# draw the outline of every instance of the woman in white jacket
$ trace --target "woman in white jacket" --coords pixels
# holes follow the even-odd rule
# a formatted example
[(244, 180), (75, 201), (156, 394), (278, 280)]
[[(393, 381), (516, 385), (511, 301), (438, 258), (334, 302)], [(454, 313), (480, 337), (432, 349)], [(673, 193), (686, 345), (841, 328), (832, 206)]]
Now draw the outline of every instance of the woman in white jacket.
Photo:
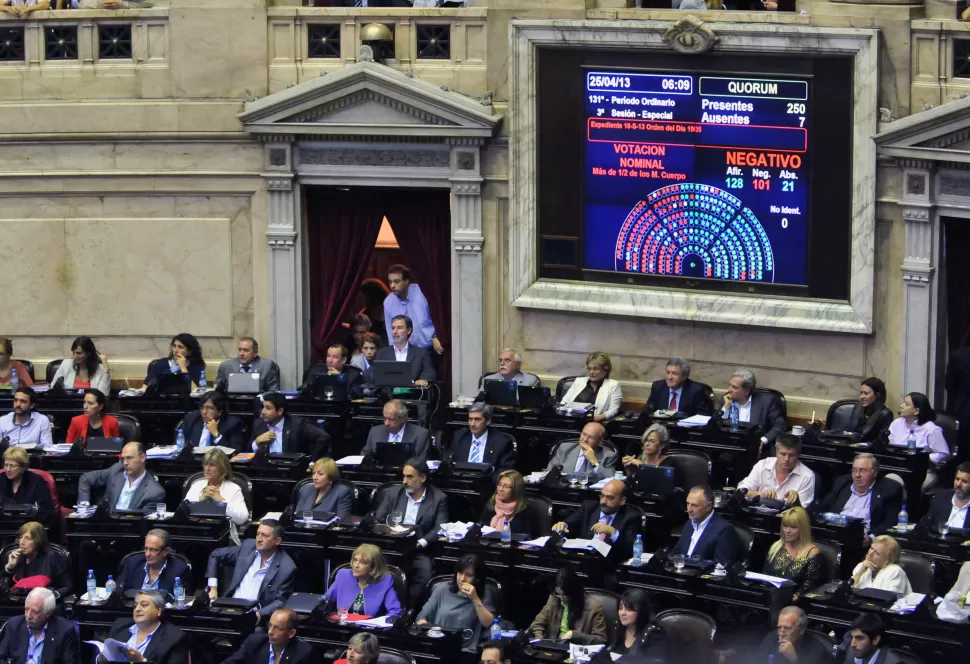
[(85, 336), (79, 336), (73, 342), (71, 347), (73, 356), (62, 361), (51, 382), (52, 386), (60, 380), (63, 389), (82, 389), (90, 387), (98, 390), (107, 397), (110, 393), (110, 373), (108, 369), (106, 356), (99, 354), (92, 340)]
[(858, 564), (853, 571), (852, 579), (854, 588), (861, 589), (872, 588), (905, 594), (911, 593), (912, 589), (905, 571), (898, 564), (900, 557), (900, 548), (897, 542), (891, 537), (887, 535), (882, 535), (873, 539), (865, 560)]
[(594, 421), (601, 422), (615, 418), (620, 410), (622, 402), (622, 391), (619, 382), (609, 377), (612, 369), (611, 361), (608, 355), (595, 350), (586, 357), (587, 377), (581, 377), (577, 378), (561, 400), (564, 405), (572, 402), (591, 403), (595, 404)]

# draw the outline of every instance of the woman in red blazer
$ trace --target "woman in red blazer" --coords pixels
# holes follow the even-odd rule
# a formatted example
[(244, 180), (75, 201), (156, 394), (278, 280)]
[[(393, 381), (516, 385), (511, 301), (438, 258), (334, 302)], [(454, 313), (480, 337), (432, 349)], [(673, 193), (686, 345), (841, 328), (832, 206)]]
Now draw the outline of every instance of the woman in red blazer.
[(69, 445), (77, 442), (84, 446), (89, 438), (100, 437), (120, 437), (120, 433), (117, 418), (104, 413), (106, 398), (104, 394), (95, 388), (89, 388), (84, 390), (83, 409), (83, 414), (72, 418), (67, 435), (66, 441)]

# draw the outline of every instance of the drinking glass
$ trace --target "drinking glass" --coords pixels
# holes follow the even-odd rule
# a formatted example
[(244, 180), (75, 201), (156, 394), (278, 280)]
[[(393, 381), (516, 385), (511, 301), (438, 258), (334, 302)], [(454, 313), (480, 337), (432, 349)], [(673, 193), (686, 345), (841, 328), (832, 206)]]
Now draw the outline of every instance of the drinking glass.
[(306, 523), (310, 523), (313, 519), (313, 514), (312, 510), (305, 510), (302, 514), (303, 521)]
[(950, 528), (948, 522), (943, 522), (940, 526), (940, 532), (941, 538), (945, 539), (948, 536)]
[(332, 386), (326, 386), (324, 389), (325, 400), (332, 400), (334, 392), (334, 390)]
[(395, 510), (390, 513), (388, 517), (388, 524), (392, 527), (396, 528), (402, 523), (403, 519), (403, 513), (399, 510)]
[(719, 509), (722, 505), (723, 501), (723, 493), (720, 491), (714, 491), (714, 507)]
[(672, 558), (673, 565), (676, 571), (680, 572), (684, 569), (685, 565), (685, 556), (681, 555), (674, 555)]
[(585, 489), (589, 483), (589, 473), (581, 473), (578, 482), (581, 489)]
[(579, 477), (576, 473), (572, 473), (569, 477), (569, 484), (570, 488), (576, 488), (579, 481)]
[(156, 503), (156, 518), (164, 518), (166, 513), (167, 509), (166, 503), (162, 502)]
[(339, 607), (338, 612), (339, 624), (346, 625), (349, 613), (349, 607)]

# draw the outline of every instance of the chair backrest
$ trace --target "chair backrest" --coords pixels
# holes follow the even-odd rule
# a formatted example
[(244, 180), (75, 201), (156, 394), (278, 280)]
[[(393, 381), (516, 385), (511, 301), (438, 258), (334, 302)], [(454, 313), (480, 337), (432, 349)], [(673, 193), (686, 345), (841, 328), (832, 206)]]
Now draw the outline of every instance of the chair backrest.
[(400, 650), (383, 647), (381, 647), (378, 658), (378, 664), (416, 664), (415, 659), (410, 655)]
[(787, 402), (784, 394), (780, 391), (775, 389), (759, 387), (754, 392), (773, 396), (778, 401), (783, 418), (787, 419)]
[(837, 645), (833, 638), (827, 634), (816, 630), (807, 629), (804, 635), (803, 639), (811, 639), (815, 641), (831, 656), (835, 651), (836, 645)]
[(45, 373), (46, 383), (51, 384), (56, 373), (63, 361), (63, 359), (56, 359), (48, 363), (46, 367)]
[(565, 394), (572, 386), (576, 379), (581, 376), (565, 376), (558, 381), (555, 393), (556, 402), (560, 402)]
[(668, 450), (667, 456), (683, 478), (684, 488), (691, 488), (697, 486), (709, 486), (712, 464), (709, 455), (700, 451), (680, 449)]
[(394, 481), (390, 482), (387, 482), (374, 488), (371, 492), (369, 504), (370, 504), (370, 510), (373, 511), (377, 509), (383, 499), (385, 494), (393, 488), (401, 485), (401, 481)]
[(922, 554), (908, 551), (902, 551), (899, 563), (907, 575), (914, 593), (930, 594), (934, 592), (935, 580), (935, 563), (928, 557)]
[[(347, 486), (352, 491), (353, 501), (352, 513), (356, 513), (359, 500), (359, 491), (354, 483), (348, 480), (342, 479), (338, 479), (335, 484)], [(312, 483), (312, 477), (300, 480), (294, 487), (291, 497), (291, 505), (295, 506), (298, 501), (300, 491), (305, 486)]]
[(585, 590), (586, 599), (592, 599), (598, 601), (602, 606), (604, 617), (606, 621), (607, 639), (607, 643), (613, 643), (616, 633), (619, 628), (619, 622), (618, 611), (620, 598), (618, 594), (614, 592), (602, 589), (593, 588), (589, 588)]
[(741, 542), (743, 554), (743, 558), (746, 562), (750, 557), (754, 541), (754, 534), (752, 530), (743, 524), (731, 523)]
[[(251, 515), (253, 514), (252, 481), (244, 474), (233, 470), (231, 482), (239, 486), (244, 498), (244, 500)], [(183, 484), (182, 490), (183, 500), (192, 483), (203, 477), (203, 472), (198, 472), (187, 477)]]
[(704, 392), (710, 407), (710, 412), (714, 412), (717, 410), (714, 399), (714, 392), (711, 386), (705, 383), (694, 381), (696, 384), (702, 388)]
[[(168, 555), (169, 557), (180, 560), (185, 563), (189, 571), (191, 572), (192, 566), (190, 559), (182, 554), (172, 551), (170, 551)], [(118, 574), (123, 569), (128, 559), (134, 556), (143, 555), (143, 551), (137, 550), (124, 555), (118, 565)]]
[(891, 654), (896, 656), (901, 664), (924, 664), (924, 660), (910, 652), (905, 650), (894, 648), (887, 649)]
[(35, 376), (34, 367), (33, 363), (29, 360), (23, 359), (14, 359), (14, 361), (20, 362), (24, 367), (27, 371), (32, 381), (35, 381)]
[(135, 416), (128, 414), (117, 414), (116, 417), (118, 421), (119, 431), (122, 437), (125, 442), (137, 441), (141, 441), (142, 437), (142, 431), (140, 422)]
[(842, 553), (842, 546), (838, 543), (826, 540), (814, 540), (815, 545), (819, 548), (822, 561), (822, 577), (819, 581), (823, 584), (840, 578), (840, 574)]
[[(387, 567), (394, 580), (394, 589), (402, 608), (403, 613), (408, 610), (408, 585), (407, 576), (401, 568), (395, 565), (388, 564)], [(350, 569), (350, 563), (344, 563), (334, 568), (331, 573), (328, 583), (328, 589), (333, 583), (339, 570)]]
[(826, 430), (842, 431), (846, 429), (850, 421), (851, 416), (856, 406), (859, 402), (855, 399), (842, 399), (833, 403), (829, 408), (826, 417)]
[(59, 512), (60, 507), (59, 496), (54, 477), (49, 472), (38, 469), (30, 468), (29, 471), (39, 476), (44, 480), (50, 495), (55, 513)]
[(951, 454), (955, 454), (958, 447), (958, 439), (959, 435), (958, 428), (958, 422), (953, 416), (947, 413), (937, 412), (935, 422), (942, 429), (945, 440), (950, 450)]
[(553, 505), (551, 500), (544, 496), (535, 496), (531, 495), (526, 497), (529, 505), (528, 509), (532, 510), (535, 517), (539, 533), (542, 534), (550, 532), (552, 523), (553, 511)]
[(167, 358), (158, 358), (149, 362), (147, 366), (146, 373), (146, 377), (151, 375), (156, 365), (162, 362), (168, 362)]
[(684, 609), (669, 609), (658, 614), (655, 621), (665, 632), (668, 638), (669, 650), (672, 661), (680, 661), (703, 662), (710, 661), (713, 654), (713, 642), (716, 631), (716, 624), (713, 618), (699, 611)]

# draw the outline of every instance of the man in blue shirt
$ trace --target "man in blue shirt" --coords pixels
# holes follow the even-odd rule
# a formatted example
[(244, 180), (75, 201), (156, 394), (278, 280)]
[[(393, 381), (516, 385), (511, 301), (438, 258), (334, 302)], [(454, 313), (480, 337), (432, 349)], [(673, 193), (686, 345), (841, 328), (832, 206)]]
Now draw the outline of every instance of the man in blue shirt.
[(413, 331), (408, 343), (427, 350), (433, 348), (434, 352), (439, 355), (445, 352), (437, 336), (431, 317), (428, 303), (418, 284), (410, 284), (410, 273), (407, 267), (400, 265), (393, 265), (389, 270), (388, 284), (392, 292), (384, 301), (384, 313), (388, 339), (392, 339), (391, 324), (394, 317), (402, 315), (409, 317), (413, 324)]
[(0, 661), (6, 662), (40, 664), (79, 664), (79, 646), (78, 637), (73, 622), (67, 619), (53, 615), (56, 605), (56, 600), (53, 592), (46, 588), (34, 588), (28, 595), (25, 601), (23, 617), (17, 616), (10, 619), (6, 624), (0, 640)]

